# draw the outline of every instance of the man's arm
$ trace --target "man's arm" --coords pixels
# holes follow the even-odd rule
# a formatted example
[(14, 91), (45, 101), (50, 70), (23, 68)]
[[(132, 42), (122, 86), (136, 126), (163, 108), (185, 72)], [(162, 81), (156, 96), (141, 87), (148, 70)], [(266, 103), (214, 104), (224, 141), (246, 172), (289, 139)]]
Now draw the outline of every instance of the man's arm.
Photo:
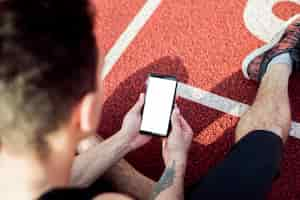
[(81, 154), (76, 157), (73, 164), (71, 180), (71, 186), (79, 186), (81, 187), (88, 186), (94, 182), (98, 178), (105, 173), (106, 170), (119, 161), (128, 153), (131, 149), (128, 143), (126, 142), (122, 133), (120, 131), (108, 139), (102, 142), (87, 152)]
[(172, 166), (167, 166), (162, 176), (157, 184), (154, 189), (152, 194), (150, 198), (150, 200), (158, 200), (162, 199), (163, 200), (167, 199), (178, 200), (183, 200), (184, 198), (184, 184), (185, 168), (185, 164), (181, 165), (180, 164), (178, 165), (175, 160), (174, 160), (171, 165)]
[(94, 200), (133, 200), (133, 199), (127, 196), (121, 195), (122, 194), (112, 193), (105, 193), (107, 194), (102, 194), (93, 199)]

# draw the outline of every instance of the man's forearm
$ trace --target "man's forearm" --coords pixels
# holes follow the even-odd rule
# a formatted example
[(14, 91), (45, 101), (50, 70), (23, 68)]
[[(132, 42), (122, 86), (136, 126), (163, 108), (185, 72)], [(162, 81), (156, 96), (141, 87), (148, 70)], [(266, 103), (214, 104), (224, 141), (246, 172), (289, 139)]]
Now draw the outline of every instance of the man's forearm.
[(178, 200), (183, 200), (184, 198), (184, 181), (186, 166), (186, 164), (180, 164), (174, 160), (174, 161), (171, 162), (170, 166), (167, 166), (162, 176), (159, 181), (154, 188), (154, 189), (151, 195), (150, 200), (163, 200), (167, 199)]
[(95, 147), (84, 153), (83, 153), (76, 157), (72, 167), (71, 184), (73, 186), (88, 186), (94, 182), (98, 178), (105, 173), (105, 171), (115, 164), (127, 154), (130, 150), (128, 144), (124, 140), (122, 134), (118, 133), (108, 139), (95, 146)]

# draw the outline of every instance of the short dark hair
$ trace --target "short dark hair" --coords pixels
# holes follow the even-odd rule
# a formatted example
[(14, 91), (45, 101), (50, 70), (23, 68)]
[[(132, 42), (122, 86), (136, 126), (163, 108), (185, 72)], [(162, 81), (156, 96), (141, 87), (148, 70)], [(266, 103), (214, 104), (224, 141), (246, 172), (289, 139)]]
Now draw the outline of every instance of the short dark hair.
[(0, 0), (0, 138), (2, 143), (7, 145), (14, 149), (22, 150), (26, 148), (42, 151), (46, 149), (45, 135), (56, 130), (68, 120), (72, 109), (86, 93), (95, 89), (96, 81), (96, 68), (98, 55), (93, 28), (93, 13), (87, 0)]

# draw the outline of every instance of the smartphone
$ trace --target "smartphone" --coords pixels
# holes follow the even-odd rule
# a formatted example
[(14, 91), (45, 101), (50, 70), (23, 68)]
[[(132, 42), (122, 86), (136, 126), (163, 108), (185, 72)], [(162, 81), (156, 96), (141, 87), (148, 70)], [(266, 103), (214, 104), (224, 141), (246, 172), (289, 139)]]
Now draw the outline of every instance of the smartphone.
[(175, 102), (176, 98), (176, 93), (178, 82), (175, 77), (156, 74), (150, 74), (148, 78), (147, 84), (147, 88), (145, 96), (145, 102), (142, 115), (142, 121), (140, 131), (142, 134), (155, 135), (153, 136), (167, 137), (170, 131), (171, 125), (171, 117)]

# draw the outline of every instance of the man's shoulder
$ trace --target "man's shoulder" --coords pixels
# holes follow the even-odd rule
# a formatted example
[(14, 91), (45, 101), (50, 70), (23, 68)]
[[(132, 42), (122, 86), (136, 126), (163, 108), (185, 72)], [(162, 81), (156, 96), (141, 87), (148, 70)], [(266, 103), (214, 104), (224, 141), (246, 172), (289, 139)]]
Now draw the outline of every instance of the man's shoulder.
[(133, 200), (133, 198), (128, 197), (128, 196), (116, 193), (104, 193), (106, 194), (102, 194), (97, 196), (92, 200)]

